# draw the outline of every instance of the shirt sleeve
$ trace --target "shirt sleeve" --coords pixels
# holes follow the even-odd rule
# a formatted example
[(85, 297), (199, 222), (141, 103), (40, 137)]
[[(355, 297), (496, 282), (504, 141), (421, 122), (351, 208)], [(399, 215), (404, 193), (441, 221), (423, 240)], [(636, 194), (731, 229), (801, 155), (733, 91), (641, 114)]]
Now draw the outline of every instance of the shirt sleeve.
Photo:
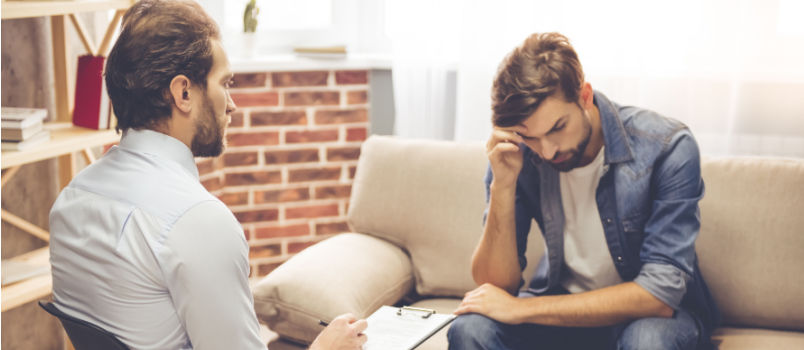
[(196, 205), (181, 216), (167, 235), (160, 254), (164, 260), (162, 266), (172, 300), (194, 349), (198, 350), (213, 349), (267, 349), (259, 336), (259, 326), (253, 307), (253, 299), (248, 282), (249, 267), (248, 260), (248, 248), (241, 226), (228, 208), (222, 202), (210, 200)]
[(675, 136), (663, 158), (659, 159), (655, 167), (653, 189), (655, 193), (651, 215), (645, 225), (645, 235), (639, 255), (643, 265), (634, 281), (673, 309), (678, 310), (694, 273), (696, 257), (694, 244), (700, 230), (700, 217), (698, 203), (703, 196), (704, 186), (701, 176), (700, 161), (698, 146), (689, 131), (685, 130)]

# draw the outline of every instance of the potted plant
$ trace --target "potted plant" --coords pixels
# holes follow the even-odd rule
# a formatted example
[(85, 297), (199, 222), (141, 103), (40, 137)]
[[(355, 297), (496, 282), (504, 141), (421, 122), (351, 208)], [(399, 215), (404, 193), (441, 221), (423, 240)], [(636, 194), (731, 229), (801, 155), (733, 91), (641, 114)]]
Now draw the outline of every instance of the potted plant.
[(253, 57), (256, 50), (256, 30), (258, 22), (259, 7), (257, 5), (255, 0), (250, 0), (246, 5), (243, 17), (243, 43), (242, 51), (245, 57)]

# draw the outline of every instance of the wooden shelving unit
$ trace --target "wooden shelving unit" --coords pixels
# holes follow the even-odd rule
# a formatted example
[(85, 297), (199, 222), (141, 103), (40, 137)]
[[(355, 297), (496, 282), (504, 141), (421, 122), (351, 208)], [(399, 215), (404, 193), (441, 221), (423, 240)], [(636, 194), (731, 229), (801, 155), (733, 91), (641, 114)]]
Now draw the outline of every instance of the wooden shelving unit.
[[(114, 130), (93, 130), (73, 126), (69, 123), (48, 123), (45, 127), (51, 131), (51, 140), (30, 150), (22, 151), (10, 151), (2, 152), (0, 163), (5, 171), (2, 177), (3, 185), (13, 177), (21, 166), (41, 160), (65, 156), (72, 158), (73, 153), (82, 152), (88, 163), (95, 161), (90, 149), (119, 141), (119, 137)], [(50, 294), (52, 285), (50, 273), (25, 280), (2, 287), (2, 312), (35, 300), (40, 299)], [(45, 241), (49, 240), (48, 232), (3, 209), (1, 219)], [(48, 246), (13, 258), (10, 260), (23, 261), (32, 264), (42, 266), (49, 264)], [(75, 167), (71, 168), (67, 170), (61, 182), (61, 187), (65, 186), (74, 175)]]
[[(124, 11), (133, 4), (135, 0), (83, 0), (61, 1), (24, 1), (2, 0), (2, 20), (18, 18), (49, 17), (51, 24), (54, 65), (55, 96), (56, 108), (54, 117), (55, 122), (45, 124), (51, 132), (51, 140), (30, 150), (2, 152), (0, 163), (3, 169), (2, 180), (3, 187), (15, 175), (21, 166), (46, 159), (55, 158), (59, 159), (59, 176), (60, 188), (66, 186), (76, 173), (76, 154), (80, 152), (89, 164), (95, 160), (90, 149), (119, 141), (119, 136), (112, 130), (94, 130), (76, 127), (71, 124), (74, 82), (69, 73), (74, 71), (76, 67), (68, 67), (67, 30), (68, 22), (72, 22), (82, 42), (89, 53), (97, 55), (106, 55)], [(45, 274), (2, 287), (2, 312), (18, 306), (44, 297), (51, 293), (52, 282), (50, 274)], [(110, 23), (98, 47), (94, 46), (91, 39), (75, 14), (86, 12), (107, 11), (116, 10), (114, 18)], [(19, 228), (24, 231), (45, 241), (49, 241), (49, 233), (43, 229), (38, 227), (3, 209), (2, 220)], [(48, 247), (44, 247), (10, 259), (36, 265), (49, 265)]]

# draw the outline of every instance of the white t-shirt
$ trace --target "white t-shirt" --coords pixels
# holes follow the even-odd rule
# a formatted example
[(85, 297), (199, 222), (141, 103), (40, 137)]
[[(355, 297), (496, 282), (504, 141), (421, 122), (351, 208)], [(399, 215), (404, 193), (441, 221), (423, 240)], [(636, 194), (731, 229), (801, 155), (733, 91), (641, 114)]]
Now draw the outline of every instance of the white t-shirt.
[(609, 250), (606, 241), (596, 201), (596, 191), (600, 180), (604, 173), (604, 146), (595, 158), (589, 165), (560, 173), (560, 188), (565, 220), (564, 249), (564, 256), (567, 272), (562, 281), (562, 286), (573, 294), (597, 289), (618, 284), (623, 282), (616, 270)]

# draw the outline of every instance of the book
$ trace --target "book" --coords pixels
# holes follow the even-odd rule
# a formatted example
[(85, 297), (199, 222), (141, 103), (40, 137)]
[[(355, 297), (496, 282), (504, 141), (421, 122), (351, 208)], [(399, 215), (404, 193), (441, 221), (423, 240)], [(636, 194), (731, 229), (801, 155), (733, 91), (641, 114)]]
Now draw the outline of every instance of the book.
[(104, 56), (83, 55), (78, 58), (78, 65), (76, 78), (75, 99), (73, 117), (72, 121), (74, 125), (87, 128), (99, 130), (109, 128), (109, 121), (111, 113), (111, 104), (106, 89), (105, 80), (103, 76), (103, 72), (105, 60)]
[(383, 306), (367, 318), (368, 326), (364, 332), (368, 339), (362, 350), (410, 350), (417, 347), (457, 317), (451, 314), (439, 314), (433, 310), (409, 307), (400, 308), (388, 306)]
[(23, 129), (42, 122), (47, 116), (47, 110), (38, 108), (1, 107), (0, 110), (0, 123), (4, 129)]
[(22, 141), (29, 138), (35, 134), (43, 129), (43, 124), (40, 120), (40, 122), (25, 128), (6, 128), (4, 125), (2, 128), (2, 132), (1, 137), (3, 141)]
[(46, 142), (50, 140), (50, 130), (42, 130), (37, 133), (29, 138), (23, 141), (2, 141), (0, 149), (3, 151), (23, 151), (28, 150)]
[(302, 57), (317, 59), (343, 59), (347, 57), (347, 51), (345, 46), (313, 46), (309, 47), (295, 47), (293, 50), (297, 56)]

